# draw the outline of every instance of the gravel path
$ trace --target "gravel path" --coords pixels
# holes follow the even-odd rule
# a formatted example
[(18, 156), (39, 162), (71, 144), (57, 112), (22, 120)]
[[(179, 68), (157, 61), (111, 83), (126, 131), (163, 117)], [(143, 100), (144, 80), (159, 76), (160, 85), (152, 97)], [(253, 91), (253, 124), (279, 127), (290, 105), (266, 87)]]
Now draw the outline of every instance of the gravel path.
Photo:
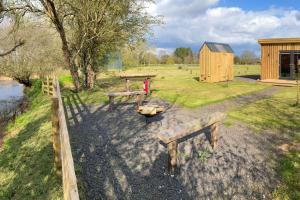
[(196, 109), (185, 109), (174, 106), (170, 106), (159, 100), (150, 100), (156, 102), (163, 103), (170, 108), (162, 115), (152, 120), (153, 122), (147, 125), (144, 118), (135, 112), (134, 105), (129, 103), (120, 105), (112, 112), (108, 112), (108, 106), (85, 106), (77, 95), (65, 97), (65, 102), (71, 106), (67, 106), (71, 143), (75, 163), (78, 169), (76, 173), (80, 183), (82, 196), (87, 199), (192, 199), (269, 199), (271, 192), (277, 184), (278, 178), (273, 168), (275, 164), (272, 156), (276, 150), (276, 145), (273, 141), (281, 141), (275, 133), (255, 134), (243, 124), (237, 124), (231, 127), (220, 126), (218, 149), (213, 152), (204, 134), (200, 133), (195, 137), (182, 141), (179, 145), (179, 170), (175, 176), (166, 175), (167, 156), (165, 147), (159, 143), (155, 135), (168, 121), (175, 119), (182, 122), (186, 122), (200, 116), (217, 111), (225, 112), (234, 106), (244, 105), (269, 96), (278, 90), (274, 87), (264, 91)]

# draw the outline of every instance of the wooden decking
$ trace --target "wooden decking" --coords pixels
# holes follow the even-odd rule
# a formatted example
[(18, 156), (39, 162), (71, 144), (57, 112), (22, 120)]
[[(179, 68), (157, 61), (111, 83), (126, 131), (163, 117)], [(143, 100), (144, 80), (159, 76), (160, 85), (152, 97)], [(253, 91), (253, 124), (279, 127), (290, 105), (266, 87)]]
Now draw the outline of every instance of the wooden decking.
[(295, 80), (290, 80), (274, 79), (266, 79), (264, 80), (260, 80), (260, 82), (265, 83), (271, 84), (275, 86), (279, 86), (292, 87), (297, 86), (297, 81)]

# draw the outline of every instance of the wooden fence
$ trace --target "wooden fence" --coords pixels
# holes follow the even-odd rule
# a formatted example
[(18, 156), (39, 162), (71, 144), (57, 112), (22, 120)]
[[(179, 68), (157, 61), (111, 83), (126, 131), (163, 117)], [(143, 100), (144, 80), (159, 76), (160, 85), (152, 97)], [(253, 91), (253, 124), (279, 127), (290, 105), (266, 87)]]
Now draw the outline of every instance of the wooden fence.
[(78, 192), (77, 181), (74, 168), (74, 164), (71, 149), (69, 138), (69, 135), (67, 127), (63, 103), (61, 96), (60, 87), (57, 77), (51, 78), (48, 77), (43, 83), (43, 92), (48, 94), (53, 95), (52, 100), (52, 132), (53, 146), (55, 157), (55, 166), (57, 174), (62, 174), (63, 185), (64, 197), (65, 200), (79, 200), (79, 196)]
[(54, 89), (53, 85), (54, 81), (52, 80), (55, 78), (47, 76), (46, 78), (42, 79), (42, 91), (45, 95), (45, 93), (49, 95), (53, 95), (53, 89)]

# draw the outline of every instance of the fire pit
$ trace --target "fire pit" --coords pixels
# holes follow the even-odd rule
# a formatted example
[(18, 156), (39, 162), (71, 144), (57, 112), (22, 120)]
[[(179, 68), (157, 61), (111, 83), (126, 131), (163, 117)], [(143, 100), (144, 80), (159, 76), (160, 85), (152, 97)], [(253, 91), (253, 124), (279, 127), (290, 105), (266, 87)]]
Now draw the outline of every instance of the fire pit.
[(145, 116), (146, 120), (146, 123), (150, 122), (148, 120), (153, 117), (165, 111), (165, 108), (163, 106), (155, 105), (145, 105), (143, 106), (139, 106), (137, 110), (138, 113), (144, 116)]

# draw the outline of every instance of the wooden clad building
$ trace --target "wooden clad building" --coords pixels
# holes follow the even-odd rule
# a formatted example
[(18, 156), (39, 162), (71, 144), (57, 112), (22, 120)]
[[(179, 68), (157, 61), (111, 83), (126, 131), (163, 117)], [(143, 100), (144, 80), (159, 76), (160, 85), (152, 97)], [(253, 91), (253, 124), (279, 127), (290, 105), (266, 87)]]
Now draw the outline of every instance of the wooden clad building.
[(300, 38), (274, 38), (270, 39), (261, 39), (257, 41), (261, 46), (261, 80), (272, 79), (294, 79), (295, 77), (296, 64), (298, 59), (300, 59)]
[(203, 82), (218, 82), (230, 80), (233, 80), (233, 68), (234, 56), (232, 48), (227, 44), (220, 43), (206, 42), (205, 42), (201, 48), (200, 50), (199, 57), (200, 71), (200, 75), (199, 80)]

